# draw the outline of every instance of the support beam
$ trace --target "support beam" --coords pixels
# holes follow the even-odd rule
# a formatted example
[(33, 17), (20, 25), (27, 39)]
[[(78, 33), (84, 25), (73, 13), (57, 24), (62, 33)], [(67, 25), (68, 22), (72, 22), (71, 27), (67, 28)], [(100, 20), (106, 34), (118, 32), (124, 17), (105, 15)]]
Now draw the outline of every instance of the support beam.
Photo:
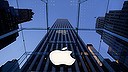
[(18, 29), (13, 31), (12, 31), (3, 35), (0, 36), (0, 39), (2, 39), (15, 33), (22, 31), (24, 29)]
[[(4, 38), (13, 34), (17, 32), (19, 32), (23, 30), (77, 30), (73, 28), (49, 28), (51, 29), (43, 28), (21, 28), (23, 29), (18, 29), (5, 34), (0, 36), (0, 39)], [(79, 28), (78, 30), (91, 31), (102, 30), (104, 30), (99, 28), (93, 29), (89, 29)]]
[(46, 0), (40, 0), (45, 3), (46, 7), (46, 19), (47, 29), (47, 33), (49, 28), (48, 26), (49, 22), (48, 24), (48, 0), (44, 1)]
[(49, 25), (48, 20), (48, 0), (47, 0), (46, 7), (46, 15), (47, 27), (47, 33), (48, 31), (48, 23)]
[(77, 20), (77, 28), (76, 29), (78, 34), (79, 23), (80, 13), (80, 0), (78, 0), (78, 9)]
[[(75, 29), (73, 28), (49, 28), (49, 30), (80, 30), (91, 31), (102, 30), (104, 29), (98, 28), (94, 29), (82, 28)], [(23, 28), (23, 30), (47, 30), (47, 28)]]
[(86, 0), (82, 1), (78, 0), (78, 8), (77, 21), (77, 25), (76, 30), (78, 34), (79, 23), (80, 21), (80, 9), (81, 11), (80, 7), (81, 9), (81, 4), (85, 2), (86, 1), (88, 0)]

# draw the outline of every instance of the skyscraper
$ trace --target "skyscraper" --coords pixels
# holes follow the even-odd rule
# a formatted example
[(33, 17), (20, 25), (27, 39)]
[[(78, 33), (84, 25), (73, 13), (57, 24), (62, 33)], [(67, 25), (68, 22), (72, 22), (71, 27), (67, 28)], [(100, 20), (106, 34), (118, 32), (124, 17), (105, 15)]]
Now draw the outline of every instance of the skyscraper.
[(20, 72), (20, 68), (19, 65), (18, 60), (14, 59), (11, 61), (9, 61), (5, 63), (5, 64), (0, 67), (0, 72)]
[[(99, 18), (97, 18), (96, 28), (101, 28), (104, 30), (102, 32), (100, 31), (101, 32), (97, 31), (97, 34), (98, 32), (101, 36), (102, 34), (102, 38), (105, 43), (109, 45), (108, 53), (119, 63), (120, 63), (126, 66), (127, 68), (128, 66), (128, 1), (125, 1), (123, 6), (122, 10), (117, 10), (109, 11), (109, 13), (106, 13), (105, 17), (104, 18), (104, 23), (100, 23), (102, 22), (97, 20), (99, 20)], [(103, 22), (103, 18), (102, 16), (102, 20)], [(102, 24), (102, 27), (101, 26)]]
[[(98, 17), (96, 21), (96, 28), (100, 28), (103, 29), (104, 28), (104, 24), (105, 20), (104, 21), (105, 17)], [(103, 32), (102, 30), (101, 30), (96, 30), (96, 32), (100, 34), (101, 36)]]
[[(110, 65), (106, 64), (100, 64), (104, 61), (103, 59), (99, 65), (99, 59), (96, 60), (96, 58), (98, 58), (94, 52), (93, 48), (89, 47), (89, 49), (87, 48), (89, 45), (88, 46), (84, 44), (84, 43), (67, 19), (57, 19), (55, 23), (53, 25), (49, 30), (45, 36), (40, 42), (36, 48), (32, 53), (25, 63), (22, 67), (21, 70), (22, 72), (33, 71), (40, 71), (40, 72), (44, 71), (48, 72), (47, 71), (57, 72), (55, 71), (64, 71), (69, 72), (73, 71), (82, 72), (94, 71), (98, 72), (109, 71), (113, 71), (113, 70)], [(49, 56), (50, 52), (54, 51), (55, 50), (63, 50), (61, 49), (65, 47), (67, 47), (68, 50), (72, 51), (72, 53), (71, 55), (75, 60), (74, 64), (70, 66), (64, 65), (54, 65), (50, 60)]]
[[(30, 21), (32, 17), (33, 13), (34, 14), (31, 9), (15, 9), (14, 7), (10, 7), (8, 1), (4, 0), (0, 0), (0, 36), (1, 36), (12, 31), (19, 29), (18, 24), (21, 23), (28, 21)], [(0, 49), (4, 48), (6, 46), (15, 41), (18, 36), (18, 32), (16, 33), (15, 33), (11, 35), (4, 38), (0, 39)]]

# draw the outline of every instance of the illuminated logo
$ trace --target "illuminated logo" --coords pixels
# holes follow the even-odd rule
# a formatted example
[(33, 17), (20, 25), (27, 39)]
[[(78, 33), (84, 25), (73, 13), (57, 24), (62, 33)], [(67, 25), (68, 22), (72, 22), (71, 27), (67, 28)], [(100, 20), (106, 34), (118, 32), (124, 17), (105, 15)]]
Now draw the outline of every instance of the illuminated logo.
[(55, 32), (61, 34), (66, 35), (66, 30), (58, 30)]
[(66, 49), (68, 48), (66, 47), (61, 50), (55, 50), (51, 52), (49, 56), (50, 56), (50, 58), (51, 62), (55, 65), (62, 65), (60, 64), (68, 65), (72, 65), (75, 61), (76, 60), (69, 55), (73, 52)]

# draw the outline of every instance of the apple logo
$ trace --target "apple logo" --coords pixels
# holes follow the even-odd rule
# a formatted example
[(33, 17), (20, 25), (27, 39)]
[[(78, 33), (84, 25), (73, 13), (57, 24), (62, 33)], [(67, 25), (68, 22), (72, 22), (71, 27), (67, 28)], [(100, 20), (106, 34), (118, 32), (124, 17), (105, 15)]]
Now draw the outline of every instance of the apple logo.
[(51, 52), (49, 56), (51, 61), (54, 65), (61, 65), (62, 64), (70, 66), (71, 65), (75, 62), (75, 61), (76, 60), (69, 55), (73, 52), (68, 50), (67, 51), (67, 47), (65, 47), (61, 50), (55, 50)]

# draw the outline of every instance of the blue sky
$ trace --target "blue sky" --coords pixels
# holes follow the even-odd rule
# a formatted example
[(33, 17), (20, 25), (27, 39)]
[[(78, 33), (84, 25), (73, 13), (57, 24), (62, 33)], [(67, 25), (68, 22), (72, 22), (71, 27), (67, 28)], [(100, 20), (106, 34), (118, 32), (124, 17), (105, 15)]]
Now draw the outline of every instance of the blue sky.
[[(77, 12), (78, 0), (49, 0), (48, 6), (49, 14), (49, 26), (51, 27), (55, 21), (56, 19), (61, 18), (68, 19), (75, 29), (77, 21)], [(96, 17), (102, 16), (106, 16), (105, 15), (107, 3), (108, 0), (87, 0), (87, 1), (81, 4), (80, 21), (80, 28), (95, 28)], [(22, 23), (23, 27), (30, 28), (46, 28), (46, 19), (45, 8), (45, 4), (40, 0), (18, 0), (19, 4), (19, 8), (26, 9), (32, 9), (35, 14), (33, 16), (33, 20), (28, 22)], [(1, 50), (0, 51), (0, 66), (6, 62), (6, 61), (14, 59), (18, 59), (24, 52), (23, 42), (22, 41), (21, 32), (19, 32), (19, 36), (16, 41), (8, 46)], [(26, 47), (27, 51), (33, 51), (39, 42), (43, 37), (46, 33), (46, 31), (42, 30), (44, 31), (39, 30), (41, 31), (28, 30), (30, 31), (23, 31), (24, 34)], [(90, 43), (92, 43), (94, 47), (98, 50), (99, 47), (100, 35), (99, 35), (94, 31), (79, 31), (79, 34), (81, 38), (82, 38), (85, 43), (85, 44)], [(109, 9), (110, 10), (119, 10), (122, 8), (124, 0), (110, 0)], [(107, 53), (108, 46), (106, 44), (102, 42), (100, 51), (101, 55), (105, 58), (109, 58), (112, 59)], [(8, 0), (10, 5), (16, 8), (17, 8), (16, 0)]]

